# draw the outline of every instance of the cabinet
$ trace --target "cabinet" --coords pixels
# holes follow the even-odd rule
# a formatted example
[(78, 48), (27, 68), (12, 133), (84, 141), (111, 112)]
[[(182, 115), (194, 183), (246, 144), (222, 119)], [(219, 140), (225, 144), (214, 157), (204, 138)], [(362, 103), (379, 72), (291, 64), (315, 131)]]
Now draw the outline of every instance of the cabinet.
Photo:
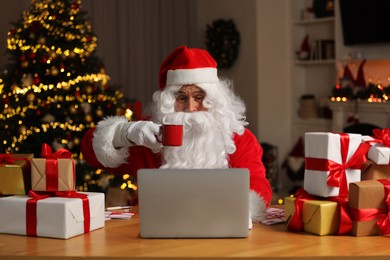
[[(331, 95), (332, 91), (337, 79), (337, 75), (335, 57), (335, 16), (317, 18), (316, 16), (308, 17), (304, 10), (312, 6), (313, 1), (305, 0), (295, 0), (291, 2), (291, 27), (292, 47), (291, 54), (292, 58), (291, 71), (291, 93), (293, 112), (293, 138), (298, 139), (304, 132), (311, 131), (331, 131), (331, 121), (321, 117), (324, 103)], [(303, 118), (299, 117), (298, 112), (300, 105), (300, 97), (307, 94), (314, 95), (316, 101), (318, 112), (318, 117), (312, 118)], [(301, 49), (302, 43), (306, 35), (308, 37), (311, 49), (309, 57), (306, 60), (299, 57), (297, 52)], [(332, 46), (323, 46), (330, 42), (334, 42)]]

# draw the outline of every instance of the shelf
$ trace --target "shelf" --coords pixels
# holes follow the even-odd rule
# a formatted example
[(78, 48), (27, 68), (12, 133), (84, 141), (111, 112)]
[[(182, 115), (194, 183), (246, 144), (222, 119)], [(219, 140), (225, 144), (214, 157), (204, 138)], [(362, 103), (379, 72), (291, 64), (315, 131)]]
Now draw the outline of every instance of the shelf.
[(319, 18), (311, 19), (301, 20), (293, 22), (294, 25), (299, 25), (303, 26), (308, 25), (322, 24), (327, 23), (334, 23), (335, 19), (334, 17), (328, 17), (324, 18)]
[(306, 66), (317, 65), (331, 65), (335, 64), (335, 60), (333, 59), (328, 59), (324, 60), (295, 60), (294, 63), (296, 65)]

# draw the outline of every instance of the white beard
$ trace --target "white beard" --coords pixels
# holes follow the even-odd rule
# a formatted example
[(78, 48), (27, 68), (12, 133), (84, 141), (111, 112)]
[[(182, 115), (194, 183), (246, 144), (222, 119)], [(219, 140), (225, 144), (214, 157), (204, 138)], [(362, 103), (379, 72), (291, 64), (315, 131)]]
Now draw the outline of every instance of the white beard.
[(162, 153), (163, 155), (163, 164), (160, 168), (227, 168), (229, 167), (228, 158), (227, 159), (228, 153), (233, 153), (232, 145), (235, 149), (229, 129), (223, 129), (225, 124), (220, 124), (216, 118), (209, 112), (196, 112), (190, 113), (180, 112), (177, 112), (166, 115), (163, 119), (163, 124), (184, 124), (183, 145), (180, 147), (163, 147)]

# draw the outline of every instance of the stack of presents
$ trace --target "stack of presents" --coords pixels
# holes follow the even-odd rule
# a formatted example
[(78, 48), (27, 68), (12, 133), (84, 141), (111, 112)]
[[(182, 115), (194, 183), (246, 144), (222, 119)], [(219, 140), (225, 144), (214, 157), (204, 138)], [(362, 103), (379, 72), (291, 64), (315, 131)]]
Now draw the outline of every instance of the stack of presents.
[(318, 235), (349, 235), (356, 236), (383, 235), (390, 234), (390, 129), (375, 129), (372, 136), (363, 136), (359, 134), (354, 134), (319, 132), (305, 133), (305, 171), (303, 188), (299, 190), (291, 197), (285, 198), (285, 212), (287, 228), (291, 231), (301, 231)]
[(65, 149), (61, 149), (53, 153), (50, 146), (43, 144), (41, 158), (34, 158), (34, 154), (0, 154), (0, 233), (66, 239), (89, 232), (104, 226), (104, 193), (82, 192), (75, 191), (75, 162), (71, 157), (71, 153)]

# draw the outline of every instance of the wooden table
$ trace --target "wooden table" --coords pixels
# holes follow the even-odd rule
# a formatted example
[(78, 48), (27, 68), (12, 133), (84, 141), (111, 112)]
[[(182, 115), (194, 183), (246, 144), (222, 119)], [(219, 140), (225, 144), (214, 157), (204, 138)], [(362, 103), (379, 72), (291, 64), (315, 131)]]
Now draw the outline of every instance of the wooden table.
[(269, 226), (255, 223), (247, 238), (221, 239), (144, 239), (139, 237), (138, 214), (129, 220), (108, 220), (104, 228), (90, 232), (90, 233), (65, 240), (0, 234), (0, 260), (31, 259), (39, 259), (50, 260), (67, 259), (71, 260), (86, 259), (102, 260), (107, 259), (182, 259), (186, 258), (197, 259), (259, 259), (286, 259), (290, 260), (301, 259), (369, 259), (390, 259), (390, 237), (373, 236), (369, 237), (337, 236), (319, 236), (303, 233), (293, 233), (287, 230), (284, 224)]

